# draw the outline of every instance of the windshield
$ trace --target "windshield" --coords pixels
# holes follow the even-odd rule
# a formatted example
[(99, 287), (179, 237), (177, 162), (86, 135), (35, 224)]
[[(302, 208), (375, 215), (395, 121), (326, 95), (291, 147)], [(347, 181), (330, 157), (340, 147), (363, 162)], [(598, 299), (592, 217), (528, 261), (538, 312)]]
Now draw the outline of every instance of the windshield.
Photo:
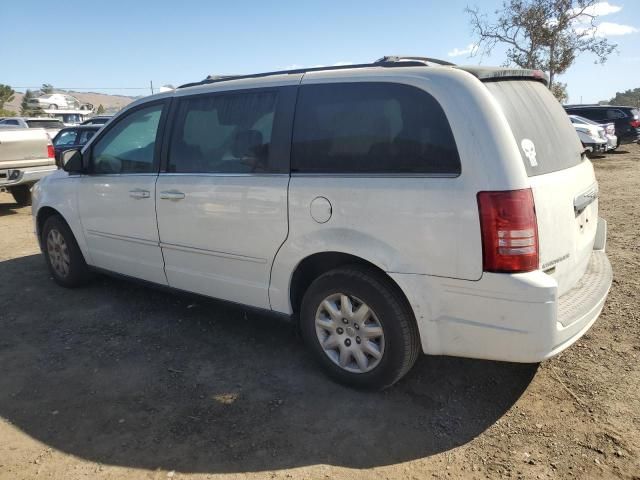
[(26, 121), (29, 128), (47, 128), (49, 129), (64, 128), (63, 123), (58, 120), (48, 120), (42, 119), (44, 120), (28, 120)]
[(76, 144), (77, 133), (78, 134), (77, 130), (63, 130), (54, 138), (53, 143), (56, 147), (70, 145)]
[(68, 123), (79, 123), (81, 120), (81, 116), (78, 114), (57, 114), (55, 116), (63, 121), (63, 122)]
[(499, 103), (506, 117), (518, 146), (528, 176), (535, 176), (573, 167), (582, 161), (581, 153), (582, 147), (575, 130), (565, 111), (546, 86), (541, 82), (526, 80), (509, 80), (485, 82), (487, 88)]

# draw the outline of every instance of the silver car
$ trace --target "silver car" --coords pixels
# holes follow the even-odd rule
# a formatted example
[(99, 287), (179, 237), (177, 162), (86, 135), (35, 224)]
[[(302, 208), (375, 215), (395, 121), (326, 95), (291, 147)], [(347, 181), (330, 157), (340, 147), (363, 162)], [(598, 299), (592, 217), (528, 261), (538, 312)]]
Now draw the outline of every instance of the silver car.
[[(578, 132), (579, 133), (583, 133), (594, 137), (598, 139), (606, 141), (606, 151), (610, 151), (616, 149), (618, 145), (617, 137), (615, 134), (615, 124), (611, 123), (601, 124), (593, 121), (581, 116), (575, 115), (569, 115), (570, 120)], [(593, 143), (602, 143), (598, 141)], [(597, 131), (597, 137), (595, 134)]]
[(30, 107), (39, 108), (47, 110), (70, 109), (79, 109), (81, 104), (79, 100), (72, 96), (65, 94), (56, 93), (52, 94), (47, 94), (34, 98), (28, 100), (28, 104)]

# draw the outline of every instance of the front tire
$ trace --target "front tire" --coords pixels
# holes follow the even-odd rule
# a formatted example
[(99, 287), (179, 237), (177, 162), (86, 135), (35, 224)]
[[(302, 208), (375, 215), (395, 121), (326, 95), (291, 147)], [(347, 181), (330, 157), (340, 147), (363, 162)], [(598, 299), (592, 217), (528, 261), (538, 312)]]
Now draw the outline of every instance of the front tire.
[(10, 187), (10, 191), (16, 203), (20, 206), (27, 206), (31, 204), (31, 193), (29, 185), (18, 185), (13, 187)]
[(379, 390), (391, 386), (406, 374), (416, 361), (420, 348), (419, 336), (415, 320), (408, 304), (396, 286), (382, 274), (370, 268), (354, 265), (330, 271), (317, 278), (308, 289), (304, 296), (300, 312), (300, 327), (303, 338), (316, 359), (328, 374), (338, 382), (354, 387)]
[(83, 285), (90, 279), (91, 273), (88, 267), (72, 232), (64, 220), (58, 215), (53, 215), (46, 220), (42, 230), (42, 238), (41, 242), (48, 268), (55, 282), (64, 287), (71, 288)]

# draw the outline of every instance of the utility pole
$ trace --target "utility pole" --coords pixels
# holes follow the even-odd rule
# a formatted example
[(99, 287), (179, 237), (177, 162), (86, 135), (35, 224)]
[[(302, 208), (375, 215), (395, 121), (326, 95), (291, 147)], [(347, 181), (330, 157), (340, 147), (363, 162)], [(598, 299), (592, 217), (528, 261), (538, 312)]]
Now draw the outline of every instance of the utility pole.
[(153, 85), (153, 81), (151, 79), (150, 84), (151, 93), (153, 96), (154, 92)]

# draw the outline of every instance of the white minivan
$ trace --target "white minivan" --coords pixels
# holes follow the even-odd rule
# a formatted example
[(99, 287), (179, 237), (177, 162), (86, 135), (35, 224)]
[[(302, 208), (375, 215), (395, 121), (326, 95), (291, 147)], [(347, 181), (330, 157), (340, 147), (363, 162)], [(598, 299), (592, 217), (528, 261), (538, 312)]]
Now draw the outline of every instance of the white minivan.
[(606, 222), (598, 217), (598, 187), (592, 167), (565, 112), (547, 88), (546, 77), (540, 71), (457, 66), (426, 58), (386, 57), (371, 64), (299, 70), (232, 77), (216, 77), (136, 101), (121, 112), (80, 151), (63, 152), (64, 169), (40, 181), (33, 190), (33, 213), (38, 238), (55, 282), (70, 287), (84, 284), (93, 270), (109, 272), (281, 314), (294, 320), (315, 359), (337, 380), (357, 387), (382, 388), (392, 385), (411, 369), (419, 352), (517, 362), (539, 362), (561, 352), (586, 332), (599, 316), (612, 281), (612, 271), (605, 252)]

